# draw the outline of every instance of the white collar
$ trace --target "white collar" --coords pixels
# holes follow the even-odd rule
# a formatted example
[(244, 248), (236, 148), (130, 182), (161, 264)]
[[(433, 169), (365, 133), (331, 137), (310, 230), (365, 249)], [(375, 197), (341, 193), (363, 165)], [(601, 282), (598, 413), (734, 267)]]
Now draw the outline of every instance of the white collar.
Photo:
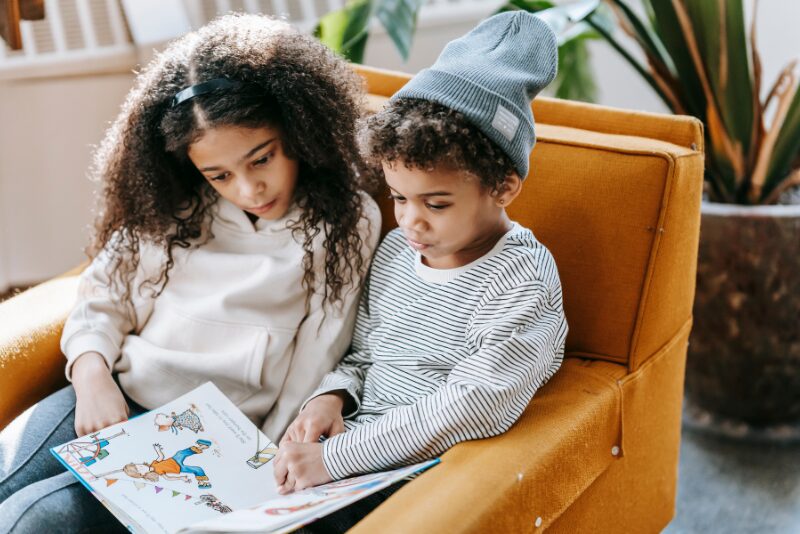
[(421, 279), (427, 282), (437, 284), (442, 284), (450, 282), (465, 272), (500, 252), (506, 244), (508, 236), (513, 232), (519, 228), (516, 222), (512, 222), (512, 226), (510, 230), (504, 234), (488, 252), (475, 260), (463, 266), (449, 269), (438, 269), (427, 266), (423, 263), (421, 254), (417, 251), (415, 255), (415, 272)]

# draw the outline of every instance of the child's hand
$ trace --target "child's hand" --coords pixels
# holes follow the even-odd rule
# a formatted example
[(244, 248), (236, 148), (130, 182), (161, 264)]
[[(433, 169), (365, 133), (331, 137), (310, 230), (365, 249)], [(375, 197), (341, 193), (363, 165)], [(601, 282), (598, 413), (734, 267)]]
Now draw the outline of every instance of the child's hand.
[(317, 396), (309, 402), (295, 420), (291, 423), (280, 442), (279, 447), (289, 442), (306, 443), (317, 443), (322, 435), (329, 437), (342, 433), (345, 429), (342, 414), (344, 403), (343, 393), (335, 392)]
[(273, 462), (274, 475), (278, 488), (278, 492), (282, 495), (332, 481), (323, 463), (323, 445), (319, 443), (290, 443), (281, 446)]
[(73, 365), (72, 374), (72, 382), (75, 389), (77, 399), (75, 413), (75, 430), (78, 436), (89, 434), (108, 426), (128, 419), (129, 409), (121, 391), (113, 379), (109, 369), (101, 355), (95, 352), (87, 352), (79, 357)]

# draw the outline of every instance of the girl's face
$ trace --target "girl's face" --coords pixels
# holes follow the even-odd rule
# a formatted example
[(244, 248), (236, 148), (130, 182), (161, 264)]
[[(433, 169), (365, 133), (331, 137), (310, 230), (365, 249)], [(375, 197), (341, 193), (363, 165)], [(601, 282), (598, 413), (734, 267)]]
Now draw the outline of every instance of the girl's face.
[(269, 127), (251, 128), (236, 126), (221, 126), (206, 131), (202, 137), (189, 146), (188, 155), (192, 162), (220, 195), (250, 215), (252, 219), (276, 220), (284, 216), (292, 204), (298, 175), (298, 160), (287, 158), (278, 129)]
[(504, 209), (519, 192), (519, 178), (513, 177), (506, 181), (506, 190), (498, 195), (493, 195), (482, 186), (477, 178), (465, 176), (463, 172), (445, 169), (436, 169), (430, 172), (415, 168), (408, 169), (401, 161), (391, 165), (384, 163), (383, 167), (386, 180), (394, 200), (395, 217), (410, 246), (421, 253), (425, 265), (440, 269), (461, 267), (479, 258), (490, 250), (501, 236), (510, 229), (510, 222)]

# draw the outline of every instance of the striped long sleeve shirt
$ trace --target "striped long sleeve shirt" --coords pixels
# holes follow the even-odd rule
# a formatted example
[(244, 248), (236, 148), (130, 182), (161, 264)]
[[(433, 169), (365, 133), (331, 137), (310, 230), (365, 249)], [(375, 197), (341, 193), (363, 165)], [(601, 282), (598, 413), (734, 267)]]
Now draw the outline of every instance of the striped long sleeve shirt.
[(435, 457), (461, 441), (490, 437), (505, 432), (517, 420), (535, 393), (557, 370), (562, 362), (567, 326), (562, 307), (561, 286), (553, 257), (528, 229), (515, 224), (488, 254), (464, 267), (447, 270), (430, 269), (421, 262), (420, 254), (409, 247), (399, 229), (390, 233), (379, 246), (359, 308), (351, 350), (334, 371), (328, 374), (310, 398), (336, 390), (346, 390), (355, 402), (356, 409), (345, 417), (346, 432), (324, 441), (323, 460), (331, 476), (337, 479), (361, 473), (383, 470)]

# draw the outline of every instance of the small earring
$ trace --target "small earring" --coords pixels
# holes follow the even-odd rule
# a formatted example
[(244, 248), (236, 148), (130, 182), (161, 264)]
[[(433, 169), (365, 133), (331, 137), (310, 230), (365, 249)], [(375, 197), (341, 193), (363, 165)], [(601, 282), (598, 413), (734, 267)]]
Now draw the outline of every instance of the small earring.
[(503, 199), (499, 199), (499, 204), (503, 205), (502, 204), (504, 203), (504, 200)]

